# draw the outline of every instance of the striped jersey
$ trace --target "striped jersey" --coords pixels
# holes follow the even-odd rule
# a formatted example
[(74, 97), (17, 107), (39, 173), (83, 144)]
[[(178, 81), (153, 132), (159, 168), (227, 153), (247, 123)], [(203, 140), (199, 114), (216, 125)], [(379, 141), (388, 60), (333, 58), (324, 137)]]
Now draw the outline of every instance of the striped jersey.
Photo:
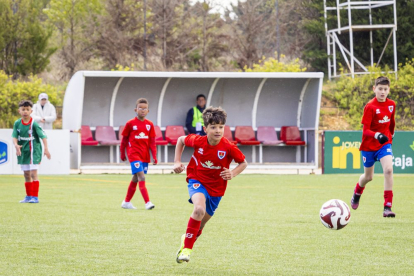
[(18, 164), (24, 165), (29, 164), (40, 164), (42, 157), (42, 146), (40, 142), (40, 139), (48, 138), (38, 123), (31, 118), (27, 124), (20, 118), (14, 122), (12, 137), (18, 139), (18, 145), (21, 145), (21, 156), (17, 156)]

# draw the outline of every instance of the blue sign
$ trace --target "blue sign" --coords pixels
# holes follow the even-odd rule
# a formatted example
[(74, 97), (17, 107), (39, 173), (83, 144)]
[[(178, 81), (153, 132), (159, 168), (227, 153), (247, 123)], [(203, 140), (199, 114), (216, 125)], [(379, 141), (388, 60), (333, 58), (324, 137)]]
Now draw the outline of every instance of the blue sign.
[(6, 163), (8, 160), (8, 144), (4, 142), (0, 141), (0, 165)]

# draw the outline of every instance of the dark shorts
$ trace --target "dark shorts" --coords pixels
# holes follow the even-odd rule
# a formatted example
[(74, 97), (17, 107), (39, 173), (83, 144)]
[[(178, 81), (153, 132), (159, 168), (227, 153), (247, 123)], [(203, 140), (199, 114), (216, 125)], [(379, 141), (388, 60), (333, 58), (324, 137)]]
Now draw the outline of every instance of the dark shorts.
[(392, 151), (391, 144), (387, 144), (377, 151), (361, 151), (362, 156), (363, 160), (364, 167), (366, 167), (368, 168), (373, 166), (376, 161), (378, 161), (385, 156), (389, 155), (393, 156)]
[(214, 197), (209, 195), (205, 187), (197, 180), (193, 179), (189, 179), (188, 188), (189, 193), (190, 197), (189, 202), (193, 203), (191, 199), (192, 196), (197, 193), (203, 193), (206, 199), (206, 212), (211, 216), (213, 216), (215, 211), (218, 207), (220, 201), (222, 197)]

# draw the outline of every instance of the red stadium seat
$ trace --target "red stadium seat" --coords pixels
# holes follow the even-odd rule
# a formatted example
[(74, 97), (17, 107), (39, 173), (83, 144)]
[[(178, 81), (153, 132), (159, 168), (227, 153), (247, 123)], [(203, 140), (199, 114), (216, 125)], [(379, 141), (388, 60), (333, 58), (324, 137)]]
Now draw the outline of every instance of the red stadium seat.
[(99, 142), (93, 139), (92, 133), (90, 127), (85, 125), (82, 125), (81, 128), (81, 145), (86, 146), (96, 146), (100, 143)]
[(112, 126), (97, 126), (95, 132), (95, 137), (97, 141), (99, 141), (101, 145), (120, 145), (120, 143), (121, 141), (116, 138), (116, 134)]
[(163, 138), (161, 130), (159, 126), (154, 126), (155, 134), (156, 136), (155, 141), (156, 145), (167, 145), (168, 143), (169, 142), (163, 139), (165, 138)]
[(230, 142), (234, 144), (237, 144), (237, 141), (234, 140), (233, 137), (231, 130), (229, 126), (225, 125), (224, 131), (224, 135), (223, 137), (227, 138), (229, 141)]
[(279, 140), (277, 137), (277, 135), (274, 127), (268, 126), (259, 126), (257, 130), (257, 139), (264, 145), (268, 146), (272, 146), (277, 145), (283, 143), (283, 141)]
[(306, 145), (306, 142), (301, 139), (299, 128), (295, 126), (282, 126), (281, 129), (280, 137), (283, 142), (287, 145), (291, 145), (296, 146)]
[(235, 139), (239, 144), (244, 145), (259, 145), (260, 143), (261, 142), (256, 140), (254, 131), (252, 127), (250, 126), (237, 126), (235, 130)]
[(185, 136), (185, 132), (183, 126), (167, 126), (165, 132), (165, 137), (168, 142), (173, 145), (176, 145), (177, 143), (178, 138), (181, 136)]

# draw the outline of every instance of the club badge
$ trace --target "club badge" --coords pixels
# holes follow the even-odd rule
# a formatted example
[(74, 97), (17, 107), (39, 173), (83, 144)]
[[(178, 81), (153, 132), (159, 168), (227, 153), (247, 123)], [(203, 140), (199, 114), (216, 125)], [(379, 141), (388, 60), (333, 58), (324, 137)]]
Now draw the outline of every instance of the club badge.
[(224, 151), (218, 151), (218, 157), (219, 159), (223, 159), (226, 155), (226, 152)]

